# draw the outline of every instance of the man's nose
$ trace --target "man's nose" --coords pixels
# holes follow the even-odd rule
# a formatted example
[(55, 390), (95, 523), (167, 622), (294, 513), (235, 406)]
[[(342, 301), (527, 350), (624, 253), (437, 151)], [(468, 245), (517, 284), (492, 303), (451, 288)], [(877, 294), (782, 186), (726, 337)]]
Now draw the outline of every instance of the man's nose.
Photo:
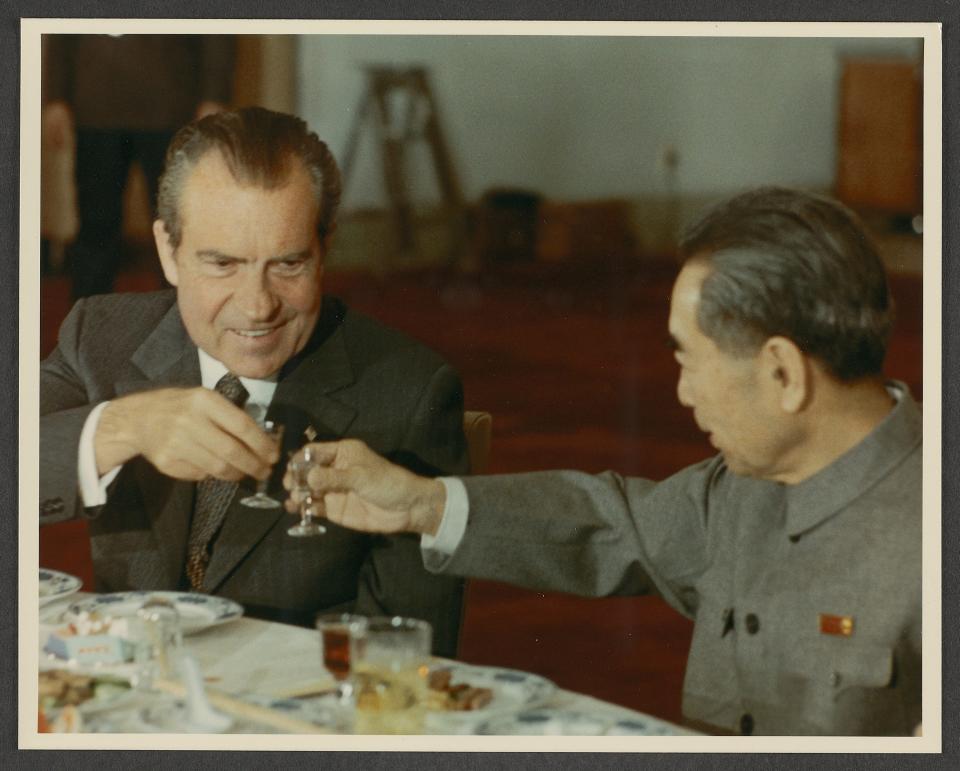
[(235, 295), (239, 309), (250, 321), (263, 321), (272, 318), (279, 304), (279, 300), (271, 288), (268, 276), (263, 273), (252, 271), (244, 277)]

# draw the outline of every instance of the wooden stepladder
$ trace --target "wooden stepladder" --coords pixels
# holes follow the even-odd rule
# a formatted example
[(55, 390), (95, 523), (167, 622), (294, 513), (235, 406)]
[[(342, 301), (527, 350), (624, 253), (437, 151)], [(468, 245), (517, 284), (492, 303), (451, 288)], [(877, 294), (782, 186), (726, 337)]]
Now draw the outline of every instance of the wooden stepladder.
[(446, 215), (453, 227), (453, 259), (457, 257), (465, 236), (466, 212), (463, 197), (440, 126), (437, 107), (430, 87), (427, 69), (422, 67), (398, 68), (382, 66), (366, 66), (366, 86), (349, 133), (342, 164), (343, 186), (347, 185), (353, 168), (364, 127), (372, 116), (381, 150), (382, 170), (399, 253), (409, 255), (415, 253), (416, 245), (413, 207), (410, 200), (406, 161), (407, 152), (415, 141), (425, 141), (429, 148)]

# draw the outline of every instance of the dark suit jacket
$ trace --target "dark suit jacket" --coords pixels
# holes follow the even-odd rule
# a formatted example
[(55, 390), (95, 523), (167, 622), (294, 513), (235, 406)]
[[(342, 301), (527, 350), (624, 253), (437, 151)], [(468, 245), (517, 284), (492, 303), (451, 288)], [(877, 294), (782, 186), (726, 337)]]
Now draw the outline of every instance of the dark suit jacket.
[[(77, 494), (77, 449), (83, 422), (96, 404), (129, 393), (163, 387), (200, 385), (198, 353), (182, 325), (173, 290), (152, 293), (108, 295), (78, 301), (62, 326), (57, 349), (41, 364), (40, 523), (89, 516), (97, 591), (184, 588), (185, 551), (196, 485), (163, 476), (141, 456), (127, 463), (113, 483), (105, 506), (85, 510)], [(285, 425), (284, 455), (306, 441), (304, 434), (311, 426), (319, 439), (358, 437), (384, 455), (422, 474), (463, 474), (469, 465), (462, 428), (462, 388), (456, 373), (434, 352), (327, 297), (314, 336), (304, 351), (284, 367), (268, 415)], [(450, 656), (455, 652), (462, 597), (462, 581), (429, 574), (422, 566), (417, 539), (407, 536), (388, 538), (359, 534), (328, 523), (326, 535), (299, 539), (285, 534), (295, 518), (283, 511), (247, 509), (238, 502), (253, 486), (242, 482), (213, 548), (205, 590), (241, 602), (249, 615), (308, 625), (317, 611), (346, 609), (366, 614), (400, 614), (426, 619), (435, 627), (435, 650)], [(280, 463), (271, 482), (271, 491), (282, 496)]]

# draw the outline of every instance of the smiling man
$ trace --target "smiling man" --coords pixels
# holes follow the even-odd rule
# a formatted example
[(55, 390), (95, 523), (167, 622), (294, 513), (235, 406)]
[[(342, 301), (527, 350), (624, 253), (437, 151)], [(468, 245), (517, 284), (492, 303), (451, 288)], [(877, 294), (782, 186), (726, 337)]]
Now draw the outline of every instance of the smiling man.
[[(274, 497), (285, 495), (278, 483), (285, 457), (311, 438), (358, 437), (404, 466), (426, 475), (467, 472), (466, 446), (462, 431), (462, 387), (456, 374), (440, 357), (413, 341), (347, 309), (339, 300), (322, 294), (323, 267), (340, 195), (340, 173), (325, 144), (297, 118), (255, 108), (211, 115), (182, 129), (171, 142), (159, 188), (154, 236), (165, 276), (176, 290), (94, 297), (77, 302), (63, 325), (57, 349), (41, 364), (41, 523), (81, 516), (89, 518), (97, 591), (186, 588), (239, 600), (250, 615), (310, 625), (317, 611), (347, 610), (368, 614), (400, 614), (426, 619), (434, 625), (436, 651), (453, 655), (459, 628), (462, 582), (425, 571), (416, 538), (368, 536), (334, 526), (321, 536), (297, 539), (286, 533), (292, 522), (283, 510), (250, 509), (240, 503), (256, 481), (272, 476)], [(275, 447), (253, 417), (261, 415), (285, 426), (283, 447)]]
[(668, 325), (680, 367), (677, 395), (720, 453), (659, 483), (607, 473), (596, 475), (565, 471), (457, 479), (426, 479), (392, 465), (357, 441), (318, 444), (325, 465), (310, 475), (332, 521), (367, 531), (421, 533), (425, 562), (436, 571), (594, 596), (656, 593), (696, 623), (684, 682), (683, 714), (700, 724), (745, 734), (910, 734), (921, 719), (921, 415), (906, 387), (881, 375), (892, 310), (882, 263), (854, 216), (834, 201), (792, 190), (765, 188), (732, 198), (711, 210), (687, 234), (681, 247), (686, 260), (674, 286)]

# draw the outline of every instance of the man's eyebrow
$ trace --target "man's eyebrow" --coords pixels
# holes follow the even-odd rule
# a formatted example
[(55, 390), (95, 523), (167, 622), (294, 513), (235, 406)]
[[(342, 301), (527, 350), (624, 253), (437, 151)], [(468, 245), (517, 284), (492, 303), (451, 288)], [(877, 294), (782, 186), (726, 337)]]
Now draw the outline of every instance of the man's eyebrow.
[(196, 252), (197, 257), (211, 258), (227, 260), (238, 260), (241, 258), (224, 253), (216, 249), (201, 249)]
[(300, 251), (269, 258), (268, 262), (278, 262), (300, 260), (305, 260), (309, 258), (311, 254), (310, 249), (305, 249)]
[[(196, 252), (197, 257), (236, 261), (242, 261), (243, 258), (224, 253), (216, 249), (201, 249)], [(280, 262), (294, 260), (303, 260), (309, 258), (310, 254), (310, 249), (306, 249), (299, 251), (277, 256), (269, 258), (267, 262)]]

